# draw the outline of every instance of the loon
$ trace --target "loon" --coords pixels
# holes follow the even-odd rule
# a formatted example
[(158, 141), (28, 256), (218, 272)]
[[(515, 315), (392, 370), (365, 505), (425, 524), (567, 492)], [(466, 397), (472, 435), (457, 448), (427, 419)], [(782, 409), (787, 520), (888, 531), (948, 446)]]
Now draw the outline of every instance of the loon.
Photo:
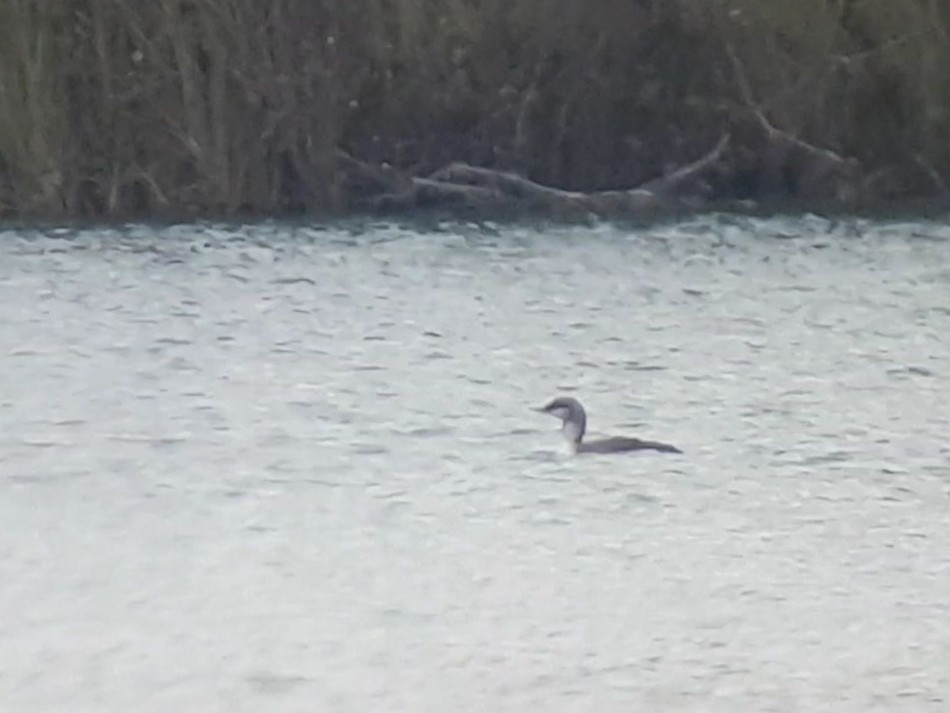
[(586, 427), (586, 412), (579, 400), (569, 397), (558, 397), (536, 410), (554, 416), (562, 421), (562, 432), (575, 453), (613, 453), (643, 450), (653, 450), (666, 453), (683, 453), (677, 447), (668, 444), (620, 436), (585, 442), (583, 440)]

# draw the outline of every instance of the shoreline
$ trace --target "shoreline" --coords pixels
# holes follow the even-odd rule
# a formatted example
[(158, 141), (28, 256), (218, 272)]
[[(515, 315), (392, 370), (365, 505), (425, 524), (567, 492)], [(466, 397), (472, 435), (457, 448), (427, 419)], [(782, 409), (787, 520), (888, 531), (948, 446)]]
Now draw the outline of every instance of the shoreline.
[(163, 229), (179, 226), (230, 227), (260, 226), (270, 223), (291, 228), (324, 227), (333, 228), (341, 225), (384, 224), (415, 227), (424, 226), (438, 227), (460, 225), (496, 228), (523, 227), (578, 228), (608, 225), (635, 230), (712, 218), (727, 220), (731, 218), (767, 221), (780, 218), (796, 219), (812, 217), (832, 223), (845, 222), (934, 222), (950, 224), (950, 202), (940, 199), (919, 201), (906, 200), (899, 204), (873, 207), (866, 210), (836, 211), (823, 210), (816, 206), (785, 204), (739, 210), (726, 204), (700, 209), (633, 219), (605, 219), (590, 215), (587, 219), (561, 220), (532, 215), (474, 216), (449, 210), (421, 209), (410, 212), (377, 213), (361, 212), (270, 215), (234, 214), (184, 214), (143, 217), (126, 217), (84, 216), (76, 218), (48, 218), (29, 216), (0, 219), (0, 232), (35, 231), (41, 232), (99, 230), (119, 230), (142, 226)]

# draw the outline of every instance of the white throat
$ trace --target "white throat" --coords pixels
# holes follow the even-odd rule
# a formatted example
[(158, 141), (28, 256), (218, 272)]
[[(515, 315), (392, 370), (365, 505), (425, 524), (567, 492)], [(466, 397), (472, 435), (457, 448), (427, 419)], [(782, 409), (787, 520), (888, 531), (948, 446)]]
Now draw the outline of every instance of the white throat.
[(569, 444), (572, 452), (576, 452), (579, 443), (582, 435), (582, 431), (579, 425), (571, 421), (565, 420), (562, 425), (562, 433)]

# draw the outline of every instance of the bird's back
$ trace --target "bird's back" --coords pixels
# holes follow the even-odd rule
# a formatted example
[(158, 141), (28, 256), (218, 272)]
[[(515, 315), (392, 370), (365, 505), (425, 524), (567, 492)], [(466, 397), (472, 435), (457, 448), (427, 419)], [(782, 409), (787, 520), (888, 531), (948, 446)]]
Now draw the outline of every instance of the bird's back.
[(629, 437), (617, 436), (603, 439), (581, 442), (576, 450), (580, 453), (611, 453), (644, 450), (652, 450), (669, 453), (682, 453), (679, 449), (674, 446), (660, 442), (648, 441)]

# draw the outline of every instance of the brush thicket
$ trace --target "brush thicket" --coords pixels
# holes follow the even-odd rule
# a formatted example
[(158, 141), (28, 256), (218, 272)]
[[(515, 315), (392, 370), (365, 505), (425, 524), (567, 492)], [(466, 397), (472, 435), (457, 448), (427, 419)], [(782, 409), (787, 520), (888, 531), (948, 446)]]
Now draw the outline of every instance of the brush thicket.
[(752, 103), (781, 128), (812, 143), (860, 158), (868, 170), (885, 169), (896, 193), (912, 193), (944, 188), (950, 177), (950, 4), (937, 0), (799, 0), (779, 3), (756, 0), (508, 0), (153, 0), (6, 0), (0, 4), (0, 214), (41, 217), (278, 214), (346, 209), (348, 191), (334, 156), (338, 147), (364, 159), (422, 172), (453, 160), (521, 171), (538, 181), (576, 190), (632, 186), (703, 153)]

